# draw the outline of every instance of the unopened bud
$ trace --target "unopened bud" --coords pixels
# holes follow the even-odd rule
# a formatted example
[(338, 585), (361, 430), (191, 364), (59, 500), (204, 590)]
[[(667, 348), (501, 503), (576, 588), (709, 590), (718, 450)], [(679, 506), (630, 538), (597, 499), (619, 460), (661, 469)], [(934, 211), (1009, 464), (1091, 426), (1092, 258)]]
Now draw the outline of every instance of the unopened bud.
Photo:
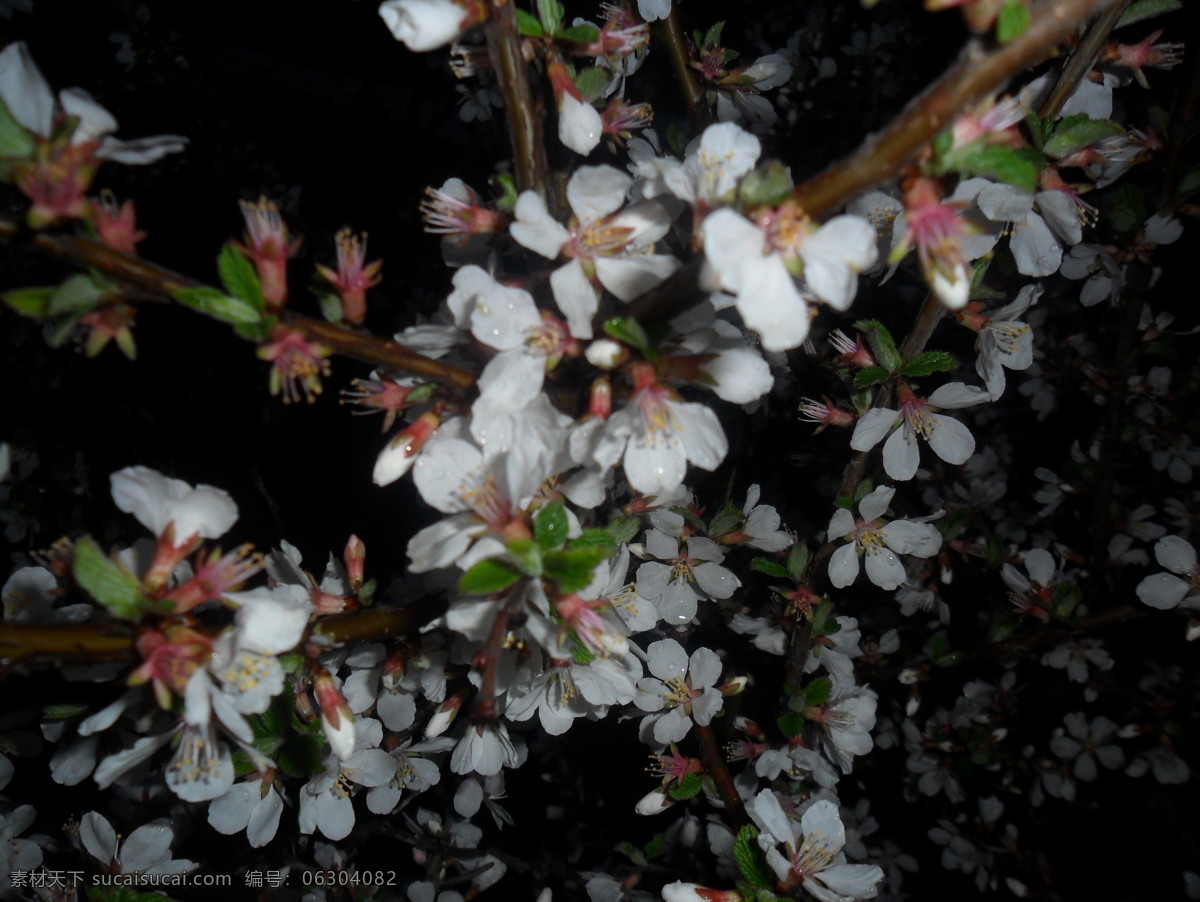
[(355, 718), (350, 708), (333, 677), (323, 669), (314, 678), (314, 693), (321, 712), (322, 728), (334, 754), (340, 760), (347, 760), (355, 751)]
[(635, 807), (635, 812), (640, 815), (647, 816), (658, 814), (666, 810), (675, 803), (663, 790), (654, 790), (642, 798)]
[(393, 438), (379, 455), (373, 473), (373, 481), (380, 486), (388, 485), (405, 475), (412, 466), (424, 445), (440, 425), (440, 416), (433, 411), (427, 411)]
[(748, 677), (743, 675), (735, 677), (719, 687), (720, 692), (726, 697), (732, 697), (741, 694), (748, 683)]
[(607, 339), (598, 339), (590, 344), (585, 351), (585, 355), (588, 361), (600, 369), (611, 370), (623, 364), (628, 358), (628, 350), (620, 343)]
[(350, 535), (345, 548), (343, 558), (351, 587), (355, 592), (361, 587), (364, 581), (365, 545), (363, 541), (355, 535)]
[(438, 709), (431, 718), (425, 730), (425, 739), (432, 739), (445, 733), (453, 723), (461, 708), (464, 700), (464, 695), (460, 692), (447, 698)]

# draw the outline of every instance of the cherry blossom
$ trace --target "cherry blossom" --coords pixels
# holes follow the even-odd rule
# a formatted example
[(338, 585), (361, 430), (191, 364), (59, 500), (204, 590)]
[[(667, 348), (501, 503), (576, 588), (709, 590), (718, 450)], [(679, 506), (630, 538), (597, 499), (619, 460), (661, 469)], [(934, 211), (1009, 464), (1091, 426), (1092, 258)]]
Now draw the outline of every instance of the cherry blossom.
[(899, 410), (887, 408), (873, 408), (865, 413), (856, 424), (850, 445), (855, 451), (868, 451), (891, 433), (883, 448), (883, 467), (890, 478), (902, 481), (912, 479), (916, 473), (919, 461), (918, 439), (924, 439), (938, 457), (950, 464), (964, 464), (975, 451), (975, 440), (969, 430), (957, 420), (931, 412), (939, 408), (963, 408), (988, 401), (991, 397), (987, 392), (961, 383), (950, 383), (935, 390), (927, 400), (920, 398), (905, 383), (901, 383), (897, 392), (900, 404)]
[(706, 727), (723, 705), (723, 695), (714, 685), (720, 677), (722, 664), (716, 653), (706, 648), (699, 648), (689, 657), (681, 645), (671, 638), (653, 642), (648, 649), (647, 667), (653, 676), (639, 679), (634, 703), (649, 714), (642, 721), (641, 734), (644, 741), (660, 745), (680, 741), (690, 730), (693, 721)]
[(876, 585), (886, 590), (897, 589), (906, 579), (905, 568), (895, 554), (911, 554), (921, 557), (932, 557), (941, 547), (941, 534), (931, 524), (905, 519), (896, 519), (886, 523), (881, 519), (890, 504), (895, 492), (895, 488), (879, 486), (859, 502), (859, 517), (857, 521), (848, 509), (839, 508), (830, 520), (827, 537), (830, 541), (851, 537), (851, 542), (838, 548), (829, 559), (828, 572), (833, 585), (841, 589), (852, 584), (859, 573), (859, 557), (864, 557), (867, 576)]
[(1154, 551), (1157, 562), (1171, 572), (1146, 576), (1136, 588), (1138, 598), (1144, 603), (1161, 611), (1181, 607), (1189, 609), (1200, 609), (1200, 570), (1194, 548), (1190, 543), (1177, 536), (1165, 536), (1156, 543)]
[[(798, 823), (785, 813), (775, 793), (768, 789), (759, 792), (748, 809), (761, 829), (758, 841), (767, 858), (767, 862), (784, 887), (802, 883), (806, 891), (822, 902), (844, 902), (848, 899), (868, 899), (877, 896), (877, 885), (883, 878), (883, 871), (875, 865), (847, 865), (842, 849), (845, 844), (845, 832), (836, 804), (827, 800), (815, 801), (806, 811)], [(777, 847), (780, 843), (785, 847), (782, 854)]]

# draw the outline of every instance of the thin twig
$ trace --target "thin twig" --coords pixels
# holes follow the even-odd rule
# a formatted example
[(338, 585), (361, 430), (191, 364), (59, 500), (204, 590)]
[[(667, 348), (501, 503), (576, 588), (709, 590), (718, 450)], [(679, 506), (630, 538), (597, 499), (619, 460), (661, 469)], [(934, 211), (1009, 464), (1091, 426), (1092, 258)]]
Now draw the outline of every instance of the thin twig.
[(679, 20), (677, 3), (672, 3), (669, 15), (658, 23), (658, 36), (666, 48), (671, 67), (681, 92), (690, 117), (694, 125), (700, 130), (709, 122), (703, 94), (692, 69), (682, 26)]
[[(177, 291), (207, 287), (203, 283), (145, 260), (127, 255), (88, 238), (58, 233), (38, 232), (32, 234), (22, 245), (33, 251), (80, 267), (93, 269), (154, 298), (171, 301)], [(324, 344), (339, 355), (373, 365), (417, 374), (462, 390), (471, 389), (477, 377), (470, 371), (418, 354), (395, 342), (285, 310), (281, 317), (286, 323), (309, 338)], [(26, 233), (15, 218), (0, 216), (0, 240), (15, 242)]]
[(1114, 5), (1099, 16), (1076, 46), (1050, 94), (1038, 112), (1040, 118), (1045, 119), (1057, 114), (1065, 103), (1074, 93), (1079, 84), (1093, 67), (1109, 35), (1132, 0), (1119, 0)]
[(741, 797), (725, 764), (713, 733), (710, 727), (696, 724), (695, 728), (706, 770), (713, 780), (725, 806), (736, 827), (749, 823)]

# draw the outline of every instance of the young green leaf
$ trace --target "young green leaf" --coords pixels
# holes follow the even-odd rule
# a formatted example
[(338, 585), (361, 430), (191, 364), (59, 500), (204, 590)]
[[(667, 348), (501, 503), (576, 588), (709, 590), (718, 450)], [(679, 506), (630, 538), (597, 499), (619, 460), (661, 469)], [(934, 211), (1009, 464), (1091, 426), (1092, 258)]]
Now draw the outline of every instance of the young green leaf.
[(534, 537), (538, 544), (544, 549), (559, 549), (566, 543), (569, 524), (564, 505), (561, 500), (554, 500), (540, 509), (534, 517)]
[(803, 731), (807, 720), (801, 713), (792, 710), (786, 712), (778, 717), (777, 722), (777, 726), (782, 733), (789, 738), (793, 738), (800, 735)]
[(537, 542), (527, 539), (515, 539), (506, 543), (506, 548), (516, 567), (523, 575), (534, 578), (540, 577), (543, 573), (542, 554), (542, 549)]
[(613, 339), (628, 344), (644, 353), (649, 347), (648, 338), (643, 328), (636, 320), (626, 317), (615, 317), (605, 321), (603, 327), (605, 332)]
[(832, 691), (832, 681), (824, 677), (820, 677), (813, 680), (804, 687), (804, 695), (805, 701), (808, 706), (812, 706), (824, 704), (828, 699)]
[(30, 287), (5, 292), (1, 297), (6, 305), (18, 313), (34, 319), (43, 319), (48, 316), (49, 302), (56, 289), (52, 287)]
[(934, 372), (947, 371), (955, 369), (957, 365), (957, 360), (947, 352), (939, 351), (926, 351), (906, 361), (901, 370), (902, 375), (916, 377), (928, 375)]
[(761, 557), (756, 557), (751, 560), (751, 569), (765, 574), (772, 577), (785, 579), (789, 578), (789, 573), (787, 569), (776, 561)]
[(1084, 112), (1060, 121), (1044, 144), (1043, 151), (1046, 155), (1055, 159), (1060, 159), (1107, 138), (1125, 134), (1125, 128), (1111, 121), (1092, 119)]
[(809, 549), (804, 541), (798, 541), (791, 547), (787, 560), (787, 570), (793, 580), (800, 583), (804, 579), (808, 568), (810, 557)]
[(877, 361), (889, 373), (897, 372), (902, 362), (901, 358), (891, 334), (883, 324), (875, 320), (861, 320), (853, 324), (857, 329), (865, 334)]
[(520, 579), (520, 574), (504, 563), (493, 559), (486, 559), (478, 562), (465, 572), (459, 581), (458, 588), (461, 593), (472, 595), (484, 595), (500, 591), (512, 585)]
[(236, 248), (232, 242), (227, 242), (218, 256), (218, 275), (223, 286), (230, 295), (245, 302), (255, 310), (261, 313), (265, 305), (257, 272), (250, 260)]
[(693, 797), (701, 791), (703, 785), (701, 775), (692, 773), (686, 775), (679, 780), (670, 784), (667, 788), (667, 794), (676, 801), (682, 801)]
[(871, 366), (861, 370), (856, 374), (854, 382), (854, 389), (860, 389), (870, 387), (881, 383), (887, 380), (890, 375), (888, 371), (882, 367), (878, 366)]
[(739, 831), (735, 839), (733, 849), (734, 858), (744, 879), (755, 887), (768, 887), (774, 884), (773, 874), (766, 861), (765, 855), (757, 842), (758, 830), (750, 825), (744, 825)]
[(998, 42), (1002, 44), (1007, 44), (1025, 32), (1031, 20), (1030, 11), (1027, 4), (1027, 0), (1006, 0), (1005, 4), (1001, 9), (997, 18), (996, 35)]
[(522, 36), (536, 38), (544, 37), (545, 32), (537, 18), (527, 11), (517, 8), (515, 11), (518, 30)]
[(177, 289), (172, 295), (176, 301), (190, 308), (220, 321), (235, 325), (247, 325), (259, 323), (262, 318), (261, 313), (245, 301), (229, 296), (218, 290), (208, 287)]
[(136, 621), (155, 606), (144, 595), (137, 579), (119, 564), (107, 558), (90, 537), (85, 536), (76, 543), (73, 570), (74, 577), (82, 588), (114, 616), (126, 620)]

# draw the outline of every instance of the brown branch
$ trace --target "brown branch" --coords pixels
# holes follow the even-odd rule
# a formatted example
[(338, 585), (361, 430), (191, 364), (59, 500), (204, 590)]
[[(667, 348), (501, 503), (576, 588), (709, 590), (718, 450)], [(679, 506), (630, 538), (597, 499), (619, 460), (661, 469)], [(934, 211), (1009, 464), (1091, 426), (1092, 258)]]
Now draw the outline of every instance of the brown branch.
[(57, 624), (29, 624), (0, 622), (0, 666), (7, 667), (17, 663), (60, 666), (67, 663), (81, 663), (122, 662), (134, 660), (134, 635), (115, 624), (98, 625), (69, 623)]
[(732, 826), (736, 829), (750, 822), (745, 810), (741, 797), (725, 764), (711, 727), (695, 724), (703, 761), (708, 774), (712, 777), (718, 792), (733, 822)]
[(1029, 28), (1016, 39), (989, 52), (976, 40), (969, 41), (957, 63), (917, 97), (881, 132), (867, 139), (855, 152), (795, 188), (794, 196), (809, 214), (815, 217), (836, 208), (857, 193), (874, 184), (894, 176), (916, 152), (943, 130), (964, 107), (999, 89), (1012, 76), (1028, 66), (1037, 63), (1092, 15), (1108, 7), (1117, 0), (1055, 0), (1036, 5)]
[(709, 119), (702, 92), (691, 66), (683, 30), (679, 20), (677, 3), (672, 3), (669, 15), (659, 22), (657, 29), (659, 38), (665, 46), (672, 70), (678, 84), (688, 110), (689, 116), (696, 127), (701, 128), (706, 125)]
[[(28, 235), (14, 218), (0, 215), (0, 240), (15, 243), (41, 254), (84, 268), (94, 269), (151, 297), (172, 300), (175, 293), (181, 290), (207, 287), (200, 282), (147, 261), (113, 250), (94, 240), (68, 234), (39, 232)], [(373, 365), (417, 374), (462, 390), (471, 389), (477, 377), (471, 372), (418, 354), (395, 342), (294, 313), (286, 312), (281, 316), (287, 324), (342, 356)]]
[(485, 27), (489, 55), (504, 100), (518, 191), (543, 189), (548, 184), (549, 170), (542, 128), (542, 119), (532, 91), (522, 47), (522, 39), (517, 27), (514, 4), (509, 0), (494, 0), (489, 20)]

